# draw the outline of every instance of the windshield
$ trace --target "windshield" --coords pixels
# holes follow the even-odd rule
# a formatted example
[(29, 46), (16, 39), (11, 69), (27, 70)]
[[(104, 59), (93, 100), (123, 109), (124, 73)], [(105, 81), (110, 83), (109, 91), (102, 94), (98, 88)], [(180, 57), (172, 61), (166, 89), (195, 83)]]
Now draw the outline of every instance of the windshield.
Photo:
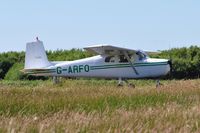
[(144, 51), (138, 50), (136, 53), (137, 56), (138, 54), (138, 59), (141, 60), (143, 60), (147, 58), (148, 56)]

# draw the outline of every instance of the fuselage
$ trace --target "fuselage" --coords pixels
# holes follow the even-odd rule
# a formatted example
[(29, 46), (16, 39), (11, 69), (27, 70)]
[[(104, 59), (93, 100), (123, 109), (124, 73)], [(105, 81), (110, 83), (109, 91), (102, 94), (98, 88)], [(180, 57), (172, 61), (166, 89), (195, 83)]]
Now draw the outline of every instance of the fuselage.
[(135, 73), (131, 65), (128, 61), (108, 61), (106, 56), (102, 55), (97, 55), (99, 56), (95, 56), (83, 59), (72, 61), (55, 62), (51, 62), (51, 65), (47, 67), (42, 70), (32, 72), (33, 75), (50, 76), (71, 77), (86, 77), (107, 78), (130, 78), (128, 79), (134, 78), (132, 79), (141, 78), (149, 78), (163, 76), (167, 74), (170, 70), (170, 66), (168, 60), (164, 59), (159, 59), (149, 58), (149, 57), (139, 60), (135, 60), (132, 62), (134, 66), (138, 73), (138, 74)]

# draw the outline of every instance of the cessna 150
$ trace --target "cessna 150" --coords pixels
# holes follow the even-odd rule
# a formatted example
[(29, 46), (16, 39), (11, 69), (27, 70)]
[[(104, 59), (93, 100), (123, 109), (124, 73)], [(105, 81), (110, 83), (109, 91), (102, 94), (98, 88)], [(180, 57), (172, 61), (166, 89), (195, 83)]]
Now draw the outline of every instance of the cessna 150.
[(37, 41), (33, 42), (27, 43), (26, 48), (25, 62), (25, 66), (23, 72), (30, 75), (42, 76), (61, 77), (85, 77), (106, 78), (110, 78), (119, 79), (119, 85), (123, 84), (122, 79), (150, 78), (162, 76), (168, 74), (171, 68), (171, 62), (166, 59), (160, 59), (150, 58), (146, 53), (142, 51), (124, 48), (112, 46), (113, 45), (102, 45), (92, 46), (84, 48), (86, 50), (95, 54), (99, 54), (97, 56), (89, 57), (90, 58), (81, 59), (73, 61), (57, 61), (59, 62), (54, 61), (52, 62), (48, 60), (43, 44), (43, 42), (37, 39)]

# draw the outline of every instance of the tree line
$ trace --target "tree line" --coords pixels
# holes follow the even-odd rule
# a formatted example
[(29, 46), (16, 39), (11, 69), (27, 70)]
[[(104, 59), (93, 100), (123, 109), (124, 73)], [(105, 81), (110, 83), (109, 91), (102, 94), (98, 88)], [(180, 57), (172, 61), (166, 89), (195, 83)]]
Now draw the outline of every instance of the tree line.
[[(189, 48), (185, 47), (181, 48), (175, 48), (168, 50), (162, 51), (159, 53), (150, 55), (150, 57), (161, 58), (171, 59), (172, 60), (172, 64), (173, 66), (171, 74), (167, 76), (167, 78), (180, 79), (184, 79), (199, 78), (200, 74), (200, 47), (196, 46), (190, 46)], [(24, 80), (29, 79), (27, 80), (42, 79), (49, 79), (46, 77), (38, 77), (26, 75), (19, 71), (22, 70), (24, 66), (25, 52), (3, 52), (5, 53), (0, 53), (0, 79), (13, 80)], [(68, 60), (68, 61), (85, 58), (88, 57), (93, 56), (92, 54), (88, 52), (81, 49), (72, 49), (70, 50), (65, 50), (47, 51), (47, 55), (49, 60), (52, 61), (64, 61)]]

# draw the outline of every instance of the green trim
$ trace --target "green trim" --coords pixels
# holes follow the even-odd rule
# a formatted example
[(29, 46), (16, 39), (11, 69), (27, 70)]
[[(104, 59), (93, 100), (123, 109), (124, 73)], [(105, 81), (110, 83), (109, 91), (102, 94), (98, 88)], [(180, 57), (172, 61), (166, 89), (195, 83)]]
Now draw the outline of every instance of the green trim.
[(27, 70), (27, 72), (42, 72), (45, 71), (44, 72), (48, 71), (46, 72), (57, 71), (54, 69), (47, 69), (45, 70)]
[(27, 69), (27, 71), (39, 71), (52, 70), (56, 70), (54, 69)]
[(34, 72), (44, 72), (42, 71), (47, 72), (57, 71), (55, 70), (42, 70), (40, 71), (31, 71)]
[(62, 71), (67, 71), (69, 69), (65, 68), (67, 69), (62, 69)]
[[(91, 66), (90, 69), (91, 70), (105, 69), (116, 68), (122, 68), (131, 67), (131, 65), (129, 64), (115, 64), (111, 65), (107, 65), (95, 66)], [(141, 67), (152, 66), (156, 66), (167, 65), (167, 62), (160, 62), (158, 63), (140, 63), (134, 64), (134, 67)]]
[(46, 71), (44, 71), (42, 72), (25, 72), (28, 74), (41, 73), (53, 73), (57, 71), (46, 72), (48, 71), (44, 72)]
[(31, 72), (26, 74), (50, 74), (55, 72), (40, 72), (34, 73), (36, 72)]
[[(159, 64), (169, 64), (166, 62), (157, 62), (153, 63), (134, 63), (134, 66), (141, 65), (146, 65)], [(97, 67), (110, 66), (117, 66), (130, 65), (129, 63), (125, 63), (121, 64), (117, 64), (105, 65), (91, 66), (92, 67)]]

